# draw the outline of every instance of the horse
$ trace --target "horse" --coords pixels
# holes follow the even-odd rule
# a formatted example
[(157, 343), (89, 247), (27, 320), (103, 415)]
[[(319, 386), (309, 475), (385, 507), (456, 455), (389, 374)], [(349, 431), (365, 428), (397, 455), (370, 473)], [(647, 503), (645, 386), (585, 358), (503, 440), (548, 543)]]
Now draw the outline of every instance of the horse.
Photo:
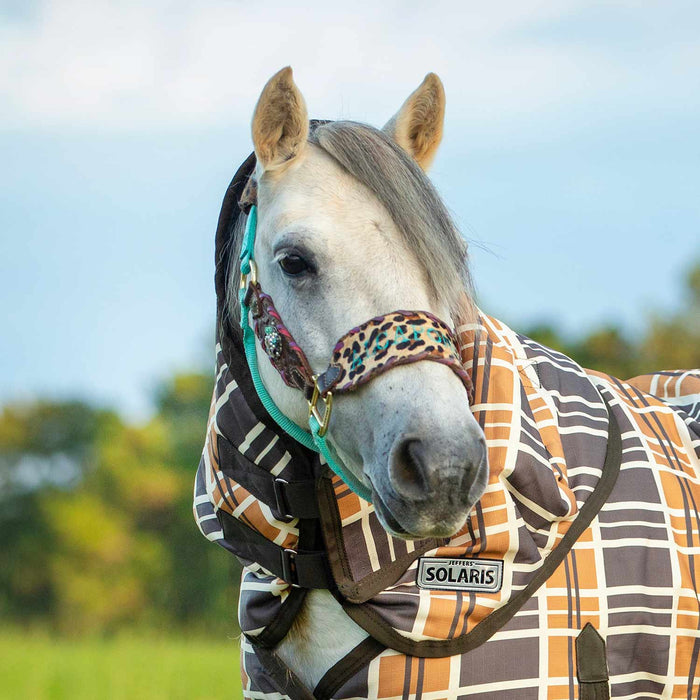
[(537, 344), (483, 313), (475, 304), (465, 243), (426, 173), (442, 139), (446, 95), (440, 79), (431, 72), (381, 130), (355, 122), (310, 121), (290, 67), (274, 74), (261, 93), (252, 120), (253, 152), (229, 185), (217, 228), (217, 375), (205, 447), (195, 486), (195, 517), (204, 535), (236, 554), (244, 565), (239, 609), (244, 696), (251, 698), (454, 698), (697, 697), (700, 621), (696, 581), (700, 543), (700, 372), (669, 372), (625, 382), (580, 368), (573, 360)]

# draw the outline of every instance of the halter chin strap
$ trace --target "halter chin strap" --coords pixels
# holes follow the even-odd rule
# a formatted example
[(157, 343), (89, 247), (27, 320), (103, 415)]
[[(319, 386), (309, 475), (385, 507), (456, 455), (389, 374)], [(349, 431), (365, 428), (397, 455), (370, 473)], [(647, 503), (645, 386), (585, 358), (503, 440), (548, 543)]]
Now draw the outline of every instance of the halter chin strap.
[[(351, 330), (336, 343), (328, 368), (319, 376), (314, 375), (307, 358), (284, 324), (270, 296), (263, 292), (259, 283), (253, 254), (257, 221), (257, 206), (250, 207), (240, 258), (241, 284), (239, 292), (244, 349), (256, 390), (265, 408), (282, 429), (307, 447), (322, 454), (330, 467), (357, 495), (371, 502), (371, 490), (361, 482), (342, 463), (326, 441), (326, 434), (332, 413), (333, 396), (350, 392), (393, 367), (425, 360), (435, 361), (450, 367), (465, 385), (471, 403), (472, 387), (470, 377), (461, 364), (454, 335), (448, 325), (428, 312), (416, 311), (396, 311), (374, 318)], [(281, 412), (268, 393), (261, 379), (257, 359), (256, 338), (286, 385), (303, 392), (309, 405), (309, 432), (305, 431)], [(253, 320), (253, 328), (249, 322), (249, 315)]]

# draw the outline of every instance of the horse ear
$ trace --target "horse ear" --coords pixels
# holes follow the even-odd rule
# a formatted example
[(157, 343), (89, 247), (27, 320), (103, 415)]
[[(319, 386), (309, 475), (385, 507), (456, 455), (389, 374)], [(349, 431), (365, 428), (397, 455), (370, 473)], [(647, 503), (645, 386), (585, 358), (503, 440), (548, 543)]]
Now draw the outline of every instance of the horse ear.
[(414, 157), (423, 170), (427, 170), (432, 162), (442, 138), (445, 108), (445, 94), (443, 85), (439, 77), (434, 73), (428, 73), (419, 87), (409, 96), (400, 109), (384, 127), (384, 131), (410, 155)]
[(302, 95), (293, 81), (292, 69), (288, 66), (276, 73), (264, 87), (255, 109), (252, 122), (252, 136), (257, 162), (264, 172), (279, 169), (299, 156), (306, 148), (309, 127), (306, 106)]

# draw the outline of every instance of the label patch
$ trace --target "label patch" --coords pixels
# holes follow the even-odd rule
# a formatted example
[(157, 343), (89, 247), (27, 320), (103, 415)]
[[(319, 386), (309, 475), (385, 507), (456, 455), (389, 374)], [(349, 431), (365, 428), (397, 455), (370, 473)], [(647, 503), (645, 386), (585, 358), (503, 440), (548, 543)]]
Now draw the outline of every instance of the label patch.
[(418, 569), (416, 582), (420, 588), (439, 590), (457, 590), (470, 592), (495, 593), (501, 589), (502, 584), (503, 560), (477, 559), (439, 558), (423, 557), (419, 559)]

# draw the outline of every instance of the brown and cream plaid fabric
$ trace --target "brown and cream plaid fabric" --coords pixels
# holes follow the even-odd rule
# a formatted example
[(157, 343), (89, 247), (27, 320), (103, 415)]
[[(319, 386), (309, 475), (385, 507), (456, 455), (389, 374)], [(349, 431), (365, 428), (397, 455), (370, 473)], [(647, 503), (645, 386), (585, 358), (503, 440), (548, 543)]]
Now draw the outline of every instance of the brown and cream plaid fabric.
[(277, 517), (270, 506), (258, 499), (236, 480), (227, 474), (221, 459), (221, 443), (225, 441), (242, 456), (279, 477), (293, 479), (294, 464), (288, 451), (283, 448), (276, 433), (260, 422), (249, 407), (240, 387), (232, 375), (222, 353), (221, 346), (217, 344), (217, 372), (204, 449), (195, 481), (194, 510), (195, 519), (202, 533), (208, 539), (230, 549), (216, 515), (220, 510), (230, 514), (278, 545), (292, 548), (296, 546), (299, 534), (296, 520), (286, 521)]
[[(515, 333), (494, 319), (483, 315), (477, 325), (458, 328), (462, 357), (474, 385), (474, 414), (486, 435), (491, 469), (489, 485), (464, 529), (448, 542), (409, 543), (389, 537), (379, 524), (371, 505), (358, 498), (336, 477), (332, 485), (343, 566), (331, 561), (339, 589), (351, 603), (346, 610), (359, 624), (380, 624), (395, 641), (332, 694), (337, 698), (577, 698), (578, 692), (575, 639), (589, 621), (605, 639), (612, 697), (625, 698), (697, 698), (700, 688), (697, 672), (700, 649), (700, 623), (697, 584), (700, 541), (700, 372), (664, 372), (624, 382), (582, 369), (571, 360)], [(255, 463), (293, 476), (293, 461), (251, 412), (228, 413), (238, 390), (220, 360), (208, 437), (195, 487), (195, 512), (203, 534), (227, 547), (215, 513), (224, 510), (275, 542), (293, 548), (298, 540), (298, 522), (282, 520), (219, 468), (218, 443), (224, 438)], [(618, 479), (607, 501), (552, 575), (502, 628), (472, 651), (433, 656), (451, 640), (471, 636), (532, 579), (564, 536), (600, 480), (607, 447), (609, 415), (602, 397), (607, 398), (622, 433), (622, 462)], [(504, 562), (503, 586), (497, 594), (425, 590), (416, 585), (417, 557), (422, 556), (498, 559)], [(251, 564), (243, 576), (240, 617), (243, 630), (254, 640), (275, 616), (289, 593), (289, 585)], [(279, 697), (255, 657), (255, 647), (246, 640), (242, 648), (246, 697)], [(404, 560), (406, 568), (387, 586), (378, 573)]]
[[(338, 698), (468, 698), (579, 698), (574, 640), (589, 621), (605, 639), (612, 698), (697, 698), (700, 687), (698, 672), (700, 626), (697, 587), (700, 528), (700, 372), (665, 372), (624, 382), (598, 374), (593, 379), (598, 391), (608, 397), (621, 429), (623, 459), (617, 483), (602, 509), (551, 577), (497, 634), (470, 652), (437, 658), (421, 658), (386, 649), (333, 695)], [(503, 557), (510, 572), (510, 593), (522, 588), (540, 557), (562, 536), (575, 509), (580, 508), (597, 480), (601, 457), (599, 440), (605, 440), (606, 420), (599, 410), (602, 403), (580, 387), (579, 396), (568, 391), (587, 377), (569, 360), (522, 337), (492, 319), (484, 318), (482, 328), (461, 328), (466, 356), (473, 346), (476, 396), (474, 411), (486, 433), (493, 472), (487, 493), (472, 516), (461, 552), (471, 556)], [(390, 596), (382, 611), (388, 622), (407, 636), (424, 639), (461, 635), (473, 629), (509, 594), (488, 596), (416, 589), (414, 572), (409, 572), (391, 589), (368, 602), (381, 610), (383, 595)], [(544, 453), (529, 442), (535, 426), (541, 436)], [(586, 434), (591, 436), (593, 451), (588, 453)], [(547, 461), (556, 484), (546, 476)], [(514, 478), (525, 463), (527, 473)], [(482, 361), (488, 372), (477, 369)]]

